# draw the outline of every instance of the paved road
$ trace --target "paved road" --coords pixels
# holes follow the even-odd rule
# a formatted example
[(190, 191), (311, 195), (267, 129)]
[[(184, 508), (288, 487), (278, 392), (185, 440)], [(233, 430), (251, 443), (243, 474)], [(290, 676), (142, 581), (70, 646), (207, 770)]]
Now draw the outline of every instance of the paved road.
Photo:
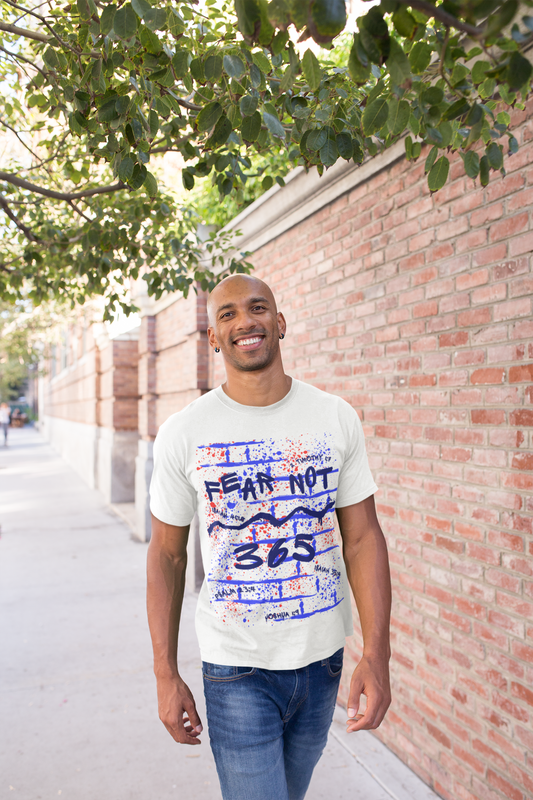
[[(10, 446), (0, 449), (0, 719), (0, 800), (172, 800), (220, 800), (216, 771), (205, 732), (202, 746), (194, 749), (176, 746), (157, 718), (150, 646), (144, 607), (146, 545), (133, 541), (127, 527), (33, 429), (10, 430)], [(324, 757), (316, 771), (306, 800), (430, 800), (436, 796), (370, 734), (358, 734), (357, 740), (344, 734), (343, 713), (338, 712)], [(195, 694), (204, 721), (200, 660), (193, 628), (195, 597), (185, 597), (182, 639), (180, 645), (182, 672)]]

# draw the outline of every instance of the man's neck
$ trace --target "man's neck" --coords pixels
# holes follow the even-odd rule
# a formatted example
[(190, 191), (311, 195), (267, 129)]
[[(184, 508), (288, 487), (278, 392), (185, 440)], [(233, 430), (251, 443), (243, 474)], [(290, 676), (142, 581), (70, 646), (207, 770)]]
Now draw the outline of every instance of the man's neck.
[(292, 378), (284, 373), (283, 367), (281, 362), (270, 365), (267, 369), (248, 372), (232, 369), (227, 369), (227, 379), (222, 388), (226, 395), (235, 401), (243, 405), (254, 406), (268, 406), (280, 401), (287, 395), (291, 388)]

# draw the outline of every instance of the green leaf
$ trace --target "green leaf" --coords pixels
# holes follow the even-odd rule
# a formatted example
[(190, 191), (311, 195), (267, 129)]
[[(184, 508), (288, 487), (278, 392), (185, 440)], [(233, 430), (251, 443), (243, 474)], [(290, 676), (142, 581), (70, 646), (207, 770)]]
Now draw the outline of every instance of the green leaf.
[(261, 19), (261, 13), (259, 5), (255, 0), (235, 0), (235, 10), (237, 15), (238, 27), (243, 36), (249, 39), (254, 38)]
[(491, 142), (487, 147), (485, 153), (487, 157), (490, 167), (495, 170), (500, 170), (503, 166), (503, 151), (502, 147), (495, 142)]
[(409, 162), (412, 158), (413, 148), (413, 142), (410, 136), (407, 136), (405, 140), (405, 147), (406, 157)]
[(312, 51), (309, 49), (305, 51), (302, 61), (302, 67), (306, 81), (312, 91), (316, 91), (320, 85), (322, 77), (322, 70), (316, 57)]
[(432, 167), (428, 175), (428, 187), (432, 193), (433, 192), (437, 191), (443, 187), (448, 177), (449, 169), (449, 159), (443, 155)]
[(118, 172), (118, 176), (121, 181), (125, 183), (129, 181), (133, 174), (134, 166), (134, 162), (132, 158), (127, 156), (123, 158), (119, 166)]
[(278, 118), (277, 115), (274, 115), (265, 111), (263, 117), (265, 123), (270, 133), (278, 138), (285, 139), (285, 131)]
[(443, 117), (444, 120), (452, 120), (467, 113), (469, 111), (470, 107), (467, 100), (461, 98), (453, 103), (448, 109), (444, 112)]
[(113, 3), (105, 6), (100, 19), (100, 31), (103, 36), (107, 35), (113, 28), (114, 24), (114, 20), (116, 12), (116, 7)]
[(410, 39), (414, 33), (417, 26), (417, 24), (413, 16), (411, 15), (406, 6), (400, 6), (400, 8), (393, 14), (392, 19), (393, 24), (398, 33), (403, 37)]
[(143, 185), (147, 192), (150, 197), (156, 197), (158, 190), (158, 184), (156, 179), (154, 175), (147, 171), (145, 179)]
[(162, 51), (162, 46), (156, 34), (152, 32), (148, 27), (142, 25), (139, 36), (142, 46), (151, 54), (157, 55)]
[(480, 167), (480, 161), (478, 153), (472, 150), (471, 150), (463, 155), (463, 160), (465, 171), (468, 177), (475, 179), (479, 175)]
[(428, 173), (434, 165), (439, 149), (437, 146), (431, 147), (431, 149), (426, 159), (425, 164), (425, 173)]
[(491, 67), (490, 63), (486, 61), (480, 60), (473, 65), (472, 70), (472, 80), (475, 85), (482, 83), (485, 79), (486, 73)]
[(372, 34), (364, 28), (361, 28), (359, 32), (359, 39), (362, 46), (369, 59), (373, 63), (379, 63), (381, 59), (381, 50)]
[(489, 172), (490, 168), (488, 158), (484, 155), (480, 160), (480, 173), (479, 171), (480, 181), (481, 185), (484, 186), (488, 185), (490, 177)]
[(240, 110), (243, 116), (250, 116), (254, 114), (257, 110), (259, 101), (258, 97), (247, 95), (242, 97), (240, 104)]
[(205, 80), (212, 83), (219, 81), (222, 76), (222, 58), (217, 55), (211, 55), (206, 58), (204, 68)]
[(206, 146), (216, 146), (225, 144), (233, 129), (231, 122), (226, 115), (222, 115), (216, 124), (212, 134), (206, 143)]
[(509, 126), (511, 120), (510, 116), (508, 112), (503, 111), (497, 114), (497, 122), (500, 124), (504, 125)]
[(509, 154), (513, 154), (517, 153), (519, 148), (517, 139), (513, 136), (511, 136), (508, 141), (509, 145)]
[(365, 83), (369, 80), (371, 73), (371, 68), (365, 53), (366, 65), (360, 60), (359, 51), (360, 47), (358, 34), (354, 34), (354, 42), (351, 49), (348, 64), (349, 73), (354, 83), (361, 85)]
[(205, 76), (203, 63), (201, 58), (196, 58), (191, 61), (189, 69), (192, 76), (196, 81), (200, 83), (204, 83), (206, 79)]
[(311, 151), (319, 151), (323, 147), (326, 142), (328, 137), (327, 132), (325, 128), (311, 130), (310, 131), (305, 143), (306, 148)]
[(55, 51), (52, 47), (48, 47), (43, 55), (43, 60), (46, 65), (51, 69), (57, 71), (60, 69), (60, 63), (57, 55)]
[(336, 143), (338, 152), (341, 157), (346, 160), (350, 160), (353, 156), (354, 152), (353, 143), (350, 134), (346, 133), (339, 133), (336, 137)]
[(152, 109), (149, 114), (149, 126), (150, 138), (154, 139), (159, 129), (159, 119), (157, 113)]
[(484, 116), (483, 108), (479, 104), (475, 103), (470, 109), (466, 117), (464, 124), (467, 126), (474, 126), (482, 120)]
[(264, 73), (268, 74), (271, 70), (271, 66), (269, 61), (266, 55), (260, 51), (252, 53), (253, 63)]
[(137, 16), (130, 3), (127, 3), (115, 12), (114, 29), (116, 35), (123, 40), (131, 39), (137, 33)]
[(438, 130), (442, 138), (442, 147), (447, 147), (451, 145), (454, 135), (454, 131), (451, 123), (447, 121), (443, 121), (438, 125)]
[(233, 55), (225, 55), (223, 58), (223, 66), (225, 71), (230, 78), (235, 78), (237, 81), (244, 74), (245, 68), (243, 61), (237, 56)]
[(407, 126), (410, 114), (410, 108), (409, 103), (405, 100), (398, 100), (394, 97), (389, 103), (389, 114), (387, 122), (390, 131), (393, 135), (397, 135), (403, 132)]
[(409, 60), (411, 67), (413, 73), (418, 75), (423, 73), (427, 68), (431, 60), (432, 48), (426, 42), (417, 42), (410, 51), (409, 56)]
[(152, 11), (151, 5), (145, 0), (131, 0), (131, 4), (136, 14), (144, 21), (147, 15), (149, 16)]
[(401, 46), (395, 39), (391, 38), (390, 43), (390, 51), (386, 63), (393, 82), (398, 86), (402, 86), (407, 81), (411, 78), (411, 71), (409, 59), (404, 52)]
[(204, 132), (210, 130), (214, 127), (224, 111), (219, 102), (212, 102), (205, 106), (196, 118), (196, 125), (199, 131)]
[(508, 0), (499, 7), (497, 11), (488, 17), (487, 30), (491, 34), (500, 31), (508, 25), (512, 21), (516, 14), (518, 9), (518, 0)]
[(444, 97), (444, 93), (442, 89), (436, 86), (432, 86), (426, 90), (421, 93), (420, 97), (421, 103), (428, 106), (432, 106), (439, 105), (442, 101)]
[(172, 59), (172, 64), (177, 78), (183, 78), (187, 74), (188, 70), (188, 51), (184, 49), (178, 49)]
[(362, 117), (362, 124), (365, 135), (370, 136), (380, 130), (387, 121), (389, 111), (387, 102), (384, 97), (380, 97), (372, 102), (366, 107)]
[(270, 175), (263, 177), (262, 183), (262, 187), (264, 191), (267, 191), (272, 187), (273, 183), (273, 179)]
[(189, 191), (194, 187), (195, 183), (194, 177), (191, 172), (186, 169), (182, 171), (182, 182), (185, 189)]
[(335, 140), (330, 139), (332, 138), (327, 138), (325, 144), (321, 147), (320, 152), (320, 159), (322, 164), (327, 167), (335, 164), (338, 158), (338, 152)]
[(343, 31), (346, 24), (346, 11), (345, 0), (315, 0), (310, 6), (310, 14), (307, 21), (309, 30), (316, 43), (326, 45), (330, 44), (333, 38)]
[(522, 55), (518, 52), (514, 52), (511, 56), (509, 64), (505, 72), (504, 77), (511, 90), (518, 90), (528, 83), (531, 78), (533, 68), (530, 62)]
[(261, 129), (261, 115), (258, 110), (252, 115), (244, 118), (241, 127), (241, 134), (244, 141), (252, 143), (256, 141)]

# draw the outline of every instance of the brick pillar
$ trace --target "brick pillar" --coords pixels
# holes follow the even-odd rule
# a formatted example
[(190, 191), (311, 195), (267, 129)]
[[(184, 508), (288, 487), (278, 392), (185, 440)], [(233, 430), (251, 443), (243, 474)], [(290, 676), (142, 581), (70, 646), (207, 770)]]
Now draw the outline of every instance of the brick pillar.
[(149, 487), (153, 466), (153, 442), (157, 433), (156, 420), (156, 316), (144, 316), (141, 321), (141, 328), (139, 342), (139, 363), (138, 367), (139, 389), (139, 402), (138, 411), (139, 431), (138, 454), (135, 461), (135, 497), (137, 521), (137, 537), (143, 541), (148, 541), (150, 537)]

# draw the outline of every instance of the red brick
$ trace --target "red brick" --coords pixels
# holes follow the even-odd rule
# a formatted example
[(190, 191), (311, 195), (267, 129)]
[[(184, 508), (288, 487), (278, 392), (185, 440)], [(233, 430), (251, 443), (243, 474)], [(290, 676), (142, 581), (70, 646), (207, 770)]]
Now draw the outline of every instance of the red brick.
[(512, 383), (526, 382), (533, 381), (533, 363), (528, 364), (510, 367), (509, 372), (509, 382)]
[(473, 384), (492, 384), (503, 383), (505, 380), (505, 370), (500, 368), (484, 368), (473, 371), (470, 377), (470, 382)]
[(509, 416), (509, 421), (511, 425), (520, 426), (533, 426), (533, 410), (525, 409), (517, 409), (519, 410), (512, 411)]
[(533, 691), (526, 686), (524, 686), (520, 683), (513, 682), (511, 685), (511, 694), (520, 700), (522, 700), (529, 705), (533, 707)]
[(507, 217), (502, 220), (491, 225), (489, 232), (489, 237), (491, 242), (499, 241), (504, 238), (508, 238), (524, 231), (528, 225), (528, 212), (524, 212), (513, 217)]
[(489, 425), (502, 425), (505, 421), (505, 412), (500, 409), (478, 409), (470, 411), (472, 424)]
[(514, 786), (507, 780), (500, 776), (493, 770), (489, 768), (487, 772), (487, 779), (490, 785), (502, 792), (506, 800), (525, 800), (522, 791)]
[(458, 314), (457, 319), (457, 325), (460, 327), (476, 326), (489, 324), (492, 320), (491, 308), (479, 308), (478, 309), (465, 311)]
[(493, 313), (495, 322), (509, 320), (518, 317), (531, 315), (532, 307), (532, 303), (530, 298), (520, 298), (503, 303), (495, 304)]

